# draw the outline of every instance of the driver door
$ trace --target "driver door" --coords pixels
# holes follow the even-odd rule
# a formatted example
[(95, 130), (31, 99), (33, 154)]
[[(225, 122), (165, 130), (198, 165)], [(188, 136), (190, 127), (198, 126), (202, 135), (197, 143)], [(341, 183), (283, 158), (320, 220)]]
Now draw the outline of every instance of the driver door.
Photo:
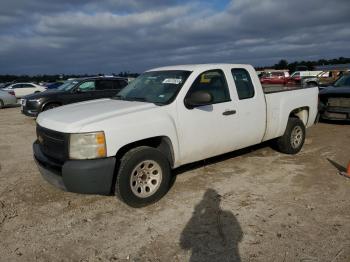
[(230, 136), (234, 136), (234, 126), (235, 110), (232, 103), (226, 79), (223, 70), (211, 70), (201, 73), (193, 83), (185, 97), (189, 96), (192, 92), (203, 90), (211, 93), (213, 97), (213, 102), (209, 105), (192, 108), (187, 108), (183, 101), (179, 101), (178, 107), (179, 111), (179, 121), (181, 133), (180, 143), (182, 164), (196, 161), (230, 151), (235, 147), (226, 139)]

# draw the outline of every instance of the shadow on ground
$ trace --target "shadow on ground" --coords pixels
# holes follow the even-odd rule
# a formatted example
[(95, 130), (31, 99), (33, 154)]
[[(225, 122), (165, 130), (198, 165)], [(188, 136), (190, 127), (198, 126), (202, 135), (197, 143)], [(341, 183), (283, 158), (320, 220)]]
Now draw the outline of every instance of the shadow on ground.
[(346, 172), (346, 168), (341, 165), (333, 160), (332, 160), (328, 158), (326, 159), (340, 172)]
[(180, 245), (182, 249), (191, 251), (190, 262), (208, 261), (213, 262), (217, 261), (224, 262), (224, 261), (233, 262), (241, 261), (238, 248), (238, 244), (242, 239), (243, 234), (240, 225), (235, 217), (231, 212), (220, 209), (221, 196), (214, 189), (208, 189), (205, 193), (202, 200), (195, 206), (192, 216), (182, 232), (180, 239)]

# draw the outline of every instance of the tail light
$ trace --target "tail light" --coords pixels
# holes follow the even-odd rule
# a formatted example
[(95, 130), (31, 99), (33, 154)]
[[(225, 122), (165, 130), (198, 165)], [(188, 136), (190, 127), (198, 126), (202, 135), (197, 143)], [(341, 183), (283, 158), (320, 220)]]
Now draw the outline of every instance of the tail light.
[(15, 96), (15, 92), (13, 91), (8, 91), (9, 94)]

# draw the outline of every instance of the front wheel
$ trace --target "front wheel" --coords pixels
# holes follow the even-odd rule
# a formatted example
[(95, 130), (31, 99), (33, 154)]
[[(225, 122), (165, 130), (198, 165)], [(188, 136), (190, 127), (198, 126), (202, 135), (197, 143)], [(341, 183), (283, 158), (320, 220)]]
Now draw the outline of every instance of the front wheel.
[(306, 134), (305, 127), (302, 121), (298, 118), (289, 118), (286, 129), (284, 135), (276, 139), (277, 148), (280, 152), (288, 154), (294, 154), (298, 153), (301, 149), (304, 143)]
[(166, 194), (170, 187), (171, 177), (171, 171), (168, 159), (157, 149), (145, 146), (141, 146), (130, 150), (121, 158), (115, 186), (116, 196), (128, 205), (134, 207), (143, 207), (158, 201)]

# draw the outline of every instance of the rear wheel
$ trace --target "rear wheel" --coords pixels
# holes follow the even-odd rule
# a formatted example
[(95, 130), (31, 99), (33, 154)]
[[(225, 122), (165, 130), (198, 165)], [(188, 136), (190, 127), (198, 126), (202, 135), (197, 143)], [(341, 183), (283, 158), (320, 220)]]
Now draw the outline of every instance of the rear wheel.
[(121, 158), (115, 186), (116, 196), (128, 205), (134, 207), (142, 207), (158, 201), (166, 194), (169, 189), (171, 181), (171, 172), (169, 163), (166, 157), (157, 149), (145, 146), (142, 146), (137, 148), (132, 149)]
[(304, 144), (306, 131), (305, 132), (305, 127), (302, 121), (298, 118), (289, 118), (289, 119), (284, 135), (276, 139), (277, 148), (280, 152), (288, 154), (295, 154), (299, 152)]

